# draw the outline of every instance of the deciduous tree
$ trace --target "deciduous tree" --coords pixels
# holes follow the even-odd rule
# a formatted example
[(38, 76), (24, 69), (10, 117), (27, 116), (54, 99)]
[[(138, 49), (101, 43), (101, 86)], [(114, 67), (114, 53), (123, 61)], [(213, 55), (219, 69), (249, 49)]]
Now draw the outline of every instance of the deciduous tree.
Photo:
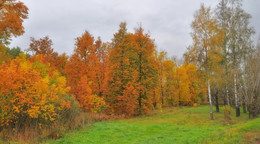
[(200, 10), (195, 12), (194, 19), (191, 26), (192, 26), (193, 31), (191, 35), (193, 40), (193, 45), (189, 48), (187, 53), (185, 54), (185, 58), (187, 62), (191, 62), (197, 65), (200, 69), (204, 71), (208, 87), (208, 91), (209, 101), (211, 106), (210, 111), (211, 118), (213, 121), (213, 114), (211, 90), (210, 82), (211, 76), (214, 72), (214, 70), (217, 66), (218, 64), (221, 60), (222, 53), (222, 49), (221, 45), (223, 40), (223, 31), (219, 29), (219, 27), (216, 21), (212, 16), (210, 7), (208, 7), (208, 8), (203, 5), (202, 4)]
[(11, 37), (14, 36), (19, 36), (23, 34), (24, 32), (23, 21), (28, 18), (28, 8), (23, 4), (25, 3), (15, 0), (1, 0), (0, 3), (0, 20), (1, 18), (0, 25), (0, 45), (4, 45), (8, 44)]

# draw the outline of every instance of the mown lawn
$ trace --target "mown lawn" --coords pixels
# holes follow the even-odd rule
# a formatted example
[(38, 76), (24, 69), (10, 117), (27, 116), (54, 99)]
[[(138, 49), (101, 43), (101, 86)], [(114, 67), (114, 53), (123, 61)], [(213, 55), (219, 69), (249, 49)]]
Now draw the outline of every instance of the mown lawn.
[(260, 118), (248, 121), (248, 114), (241, 113), (241, 117), (236, 118), (233, 111), (232, 121), (228, 122), (224, 120), (223, 112), (218, 113), (214, 113), (215, 120), (209, 120), (209, 106), (200, 106), (198, 107), (192, 107), (176, 108), (164, 109), (163, 112), (157, 112), (150, 116), (146, 116), (123, 120), (118, 120), (98, 122), (87, 126), (83, 129), (77, 131), (73, 131), (66, 134), (60, 139), (55, 141), (53, 140), (48, 141), (49, 144), (78, 144), (82, 143), (91, 144), (125, 144), (129, 143), (144, 144), (169, 144), (178, 143), (182, 144), (189, 143), (225, 143), (229, 144), (236, 143), (260, 143)]

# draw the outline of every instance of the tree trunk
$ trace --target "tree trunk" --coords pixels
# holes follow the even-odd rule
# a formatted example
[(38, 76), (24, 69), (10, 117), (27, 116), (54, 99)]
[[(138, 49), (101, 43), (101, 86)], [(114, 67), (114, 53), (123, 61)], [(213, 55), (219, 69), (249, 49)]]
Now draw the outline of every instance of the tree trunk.
[(161, 83), (161, 102), (163, 107), (164, 102), (164, 98), (163, 87)]
[(155, 109), (157, 106), (156, 99), (156, 95), (154, 90), (153, 92), (153, 98), (154, 100), (153, 105)]
[(243, 95), (242, 98), (242, 102), (243, 112), (246, 113), (247, 112), (246, 108), (245, 95)]
[(246, 104), (245, 103), (241, 104), (243, 105), (243, 112), (246, 113), (247, 113), (246, 106)]
[(251, 112), (249, 112), (249, 119), (253, 119), (254, 118), (254, 114)]
[(164, 98), (163, 85), (163, 72), (162, 71), (163, 71), (161, 67), (161, 101), (163, 107), (164, 102)]
[[(142, 58), (142, 56), (143, 55), (139, 54), (139, 63), (140, 61), (139, 66), (139, 82), (141, 85), (142, 75), (142, 60), (141, 62)], [(142, 91), (140, 88), (139, 93), (139, 100), (138, 98), (139, 102), (139, 114), (142, 114)]]
[(254, 117), (254, 113), (253, 104), (249, 104), (248, 107), (249, 115), (249, 119), (253, 119)]
[[(243, 81), (244, 89), (244, 93), (242, 99), (243, 112), (246, 113), (247, 112), (246, 108), (246, 104), (248, 100), (245, 98), (248, 98), (247, 87), (246, 83), (245, 76), (243, 76)], [(242, 87), (241, 89), (243, 89)]]
[(236, 113), (236, 117), (239, 117), (240, 116), (240, 112), (239, 101), (237, 90), (237, 82), (236, 71), (234, 74), (234, 89), (235, 101)]
[(226, 94), (227, 102), (228, 106), (230, 106), (229, 97), (229, 92), (227, 86), (226, 87)]
[(210, 107), (210, 117), (212, 121), (214, 119), (213, 115), (213, 111), (212, 100), (210, 86), (210, 81), (208, 78), (208, 92)]
[(215, 104), (216, 108), (216, 112), (219, 112), (219, 108), (218, 97), (218, 90), (217, 90), (215, 95), (215, 99), (216, 103), (215, 102), (216, 106)]

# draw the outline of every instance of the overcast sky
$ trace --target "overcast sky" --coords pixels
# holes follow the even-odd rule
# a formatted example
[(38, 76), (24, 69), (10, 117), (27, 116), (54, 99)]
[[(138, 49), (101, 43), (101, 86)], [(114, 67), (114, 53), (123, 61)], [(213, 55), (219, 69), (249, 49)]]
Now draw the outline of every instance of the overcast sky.
[[(180, 59), (185, 51), (187, 46), (192, 43), (190, 35), (191, 30), (190, 25), (193, 19), (194, 12), (200, 8), (200, 4), (203, 3), (207, 6), (215, 7), (219, 0), (21, 0), (29, 9), (29, 19), (25, 20), (24, 24), (25, 28), (25, 34), (17, 38), (14, 38), (10, 47), (20, 46), (23, 50), (29, 48), (30, 37), (41, 38), (47, 35), (53, 40), (55, 51), (61, 53), (65, 52), (70, 55), (73, 51), (76, 37), (81, 36), (84, 31), (88, 30), (96, 39), (99, 35), (103, 41), (110, 41), (114, 33), (118, 30), (120, 22), (125, 21), (128, 25), (127, 27), (129, 32), (133, 32), (135, 27), (140, 23), (141, 23), (146, 32), (150, 32), (152, 38), (154, 39), (158, 49), (167, 51), (169, 56), (176, 56)], [(254, 26), (257, 33), (255, 37), (259, 37), (260, 29), (260, 7), (260, 0), (244, 0), (244, 9), (253, 16), (251, 23)]]

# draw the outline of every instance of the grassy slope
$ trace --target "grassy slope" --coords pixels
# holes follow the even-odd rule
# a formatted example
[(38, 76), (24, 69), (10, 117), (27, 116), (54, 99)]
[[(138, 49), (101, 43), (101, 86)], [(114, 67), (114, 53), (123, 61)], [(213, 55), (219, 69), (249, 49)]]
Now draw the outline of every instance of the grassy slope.
[(74, 143), (91, 143), (95, 144), (102, 143), (115, 143), (122, 144), (129, 143), (156, 144), (163, 143), (167, 144), (178, 143), (250, 143), (256, 141), (260, 142), (260, 118), (254, 120), (248, 121), (248, 114), (243, 114), (237, 119), (234, 115), (232, 122), (227, 122), (223, 121), (223, 113), (214, 113), (215, 119), (214, 121), (209, 120), (209, 106), (199, 106), (201, 107), (189, 108), (173, 108), (164, 110), (162, 113), (158, 112), (155, 115), (146, 117), (141, 117), (125, 120), (107, 121), (94, 123), (92, 125), (80, 130), (68, 133), (61, 139), (54, 141), (50, 141), (47, 143), (63, 143), (67, 144)]

